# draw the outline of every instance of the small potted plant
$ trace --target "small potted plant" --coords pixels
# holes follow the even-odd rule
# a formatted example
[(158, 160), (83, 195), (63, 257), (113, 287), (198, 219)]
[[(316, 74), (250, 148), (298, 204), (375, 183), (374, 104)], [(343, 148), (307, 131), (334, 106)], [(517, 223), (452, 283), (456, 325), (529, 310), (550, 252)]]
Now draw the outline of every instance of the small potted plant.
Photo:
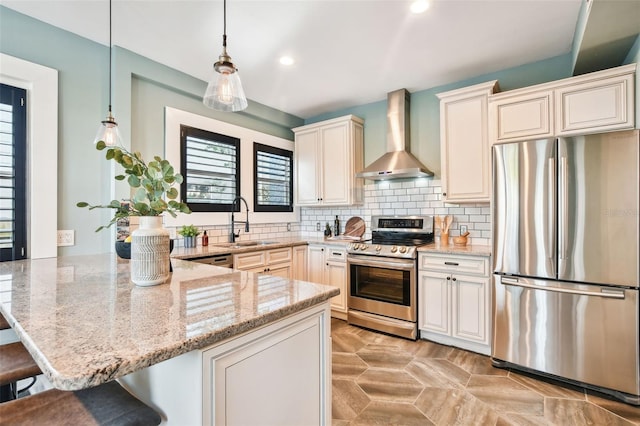
[(181, 229), (177, 232), (184, 237), (184, 248), (195, 248), (197, 239), (196, 238), (200, 233), (197, 227), (193, 225), (183, 225)]

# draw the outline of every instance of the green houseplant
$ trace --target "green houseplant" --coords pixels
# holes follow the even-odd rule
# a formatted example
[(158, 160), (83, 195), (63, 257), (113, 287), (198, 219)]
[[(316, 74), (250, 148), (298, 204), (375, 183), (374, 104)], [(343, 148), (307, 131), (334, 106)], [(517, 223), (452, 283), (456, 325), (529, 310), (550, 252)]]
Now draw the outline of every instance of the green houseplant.
[(106, 159), (115, 161), (123, 167), (125, 173), (114, 176), (117, 181), (125, 180), (133, 190), (131, 204), (122, 204), (116, 199), (105, 205), (91, 205), (86, 202), (78, 202), (77, 207), (93, 209), (98, 208), (107, 208), (114, 209), (115, 213), (108, 225), (97, 228), (96, 232), (114, 225), (119, 219), (134, 216), (140, 216), (139, 228), (131, 232), (131, 281), (138, 286), (152, 286), (166, 282), (170, 275), (170, 243), (169, 232), (162, 227), (162, 214), (167, 213), (174, 217), (179, 213), (192, 213), (187, 205), (176, 200), (179, 192), (175, 186), (183, 182), (182, 174), (176, 172), (169, 162), (157, 156), (151, 161), (146, 163), (139, 152), (132, 153), (121, 147), (107, 146), (103, 140), (96, 143), (96, 149), (100, 151), (106, 149)]
[[(176, 173), (172, 165), (166, 160), (155, 156), (153, 161), (146, 163), (139, 152), (132, 153), (121, 147), (108, 147), (106, 153), (106, 159), (115, 161), (123, 167), (125, 174), (120, 174), (114, 177), (118, 182), (126, 179), (131, 188), (135, 190), (130, 204), (124, 206), (119, 200), (113, 200), (107, 205), (91, 205), (86, 202), (78, 202), (77, 206), (83, 208), (87, 207), (91, 210), (98, 208), (109, 208), (115, 210), (114, 216), (108, 224), (109, 225), (97, 227), (96, 232), (114, 225), (118, 219), (133, 216), (158, 216), (165, 212), (176, 218), (178, 212), (188, 214), (192, 212), (185, 203), (177, 201), (178, 191), (175, 186), (182, 183), (183, 177), (180, 173)], [(96, 145), (96, 150), (103, 151), (107, 146), (104, 141), (99, 141)]]
[(184, 244), (185, 248), (192, 248), (196, 247), (196, 238), (200, 233), (197, 227), (193, 225), (183, 225), (181, 229), (177, 232), (184, 237)]

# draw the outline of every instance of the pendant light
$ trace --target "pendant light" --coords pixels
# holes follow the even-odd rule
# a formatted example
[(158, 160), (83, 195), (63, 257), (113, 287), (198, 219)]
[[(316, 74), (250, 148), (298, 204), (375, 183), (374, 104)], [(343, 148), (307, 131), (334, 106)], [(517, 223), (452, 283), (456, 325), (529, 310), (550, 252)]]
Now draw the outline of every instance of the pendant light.
[(104, 141), (107, 146), (123, 146), (117, 124), (113, 116), (111, 103), (112, 99), (112, 1), (109, 0), (109, 100), (108, 113), (106, 120), (102, 121), (95, 138), (94, 143), (101, 141)]
[(248, 105), (237, 69), (233, 63), (231, 57), (227, 54), (226, 25), (226, 0), (224, 0), (224, 21), (223, 44), (223, 49), (218, 61), (214, 65), (215, 72), (207, 87), (203, 100), (204, 105), (210, 108), (226, 112), (232, 112), (244, 110)]

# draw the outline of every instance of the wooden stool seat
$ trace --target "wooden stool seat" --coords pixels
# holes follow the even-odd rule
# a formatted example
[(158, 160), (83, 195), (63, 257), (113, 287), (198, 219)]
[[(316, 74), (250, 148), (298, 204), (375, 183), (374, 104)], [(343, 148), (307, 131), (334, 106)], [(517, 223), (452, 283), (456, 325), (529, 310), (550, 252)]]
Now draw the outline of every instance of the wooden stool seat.
[(41, 374), (41, 370), (21, 342), (15, 342), (0, 346), (0, 386), (15, 382), (23, 379)]
[(158, 425), (162, 421), (159, 414), (129, 393), (116, 382), (112, 381), (96, 387), (72, 392), (53, 389), (15, 400), (0, 404), (0, 418), (4, 424), (35, 425), (114, 425)]
[(1, 314), (0, 315), (0, 330), (6, 330), (11, 328), (5, 317)]

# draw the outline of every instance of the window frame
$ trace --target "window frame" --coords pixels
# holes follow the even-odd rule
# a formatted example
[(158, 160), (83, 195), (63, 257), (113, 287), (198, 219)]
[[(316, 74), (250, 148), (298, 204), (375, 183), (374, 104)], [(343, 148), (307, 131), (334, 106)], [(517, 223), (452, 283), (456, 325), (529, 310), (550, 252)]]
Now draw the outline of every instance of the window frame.
[[(288, 213), (294, 211), (293, 189), (294, 169), (294, 162), (293, 160), (294, 152), (289, 150), (253, 141), (253, 207), (255, 212), (283, 213), (282, 212)], [(288, 186), (289, 196), (289, 205), (261, 205), (258, 201), (258, 152), (264, 152), (285, 157), (289, 159), (291, 172)]]
[(12, 247), (0, 248), (0, 261), (6, 261), (27, 259), (27, 202), (26, 198), (27, 162), (27, 91), (21, 88), (2, 83), (0, 102), (13, 106), (12, 119), (12, 127), (13, 175), (13, 214), (13, 226)]
[(241, 185), (241, 150), (240, 139), (235, 137), (182, 124), (180, 124), (180, 167), (183, 177), (183, 181), (180, 186), (180, 190), (182, 201), (188, 205), (192, 212), (239, 212), (240, 208), (239, 203), (229, 202), (231, 203), (189, 203), (186, 196), (187, 192), (188, 179), (187, 174), (187, 161), (186, 148), (187, 138), (190, 136), (212, 141), (233, 146), (236, 152), (235, 187), (235, 192), (234, 199), (239, 196)]

